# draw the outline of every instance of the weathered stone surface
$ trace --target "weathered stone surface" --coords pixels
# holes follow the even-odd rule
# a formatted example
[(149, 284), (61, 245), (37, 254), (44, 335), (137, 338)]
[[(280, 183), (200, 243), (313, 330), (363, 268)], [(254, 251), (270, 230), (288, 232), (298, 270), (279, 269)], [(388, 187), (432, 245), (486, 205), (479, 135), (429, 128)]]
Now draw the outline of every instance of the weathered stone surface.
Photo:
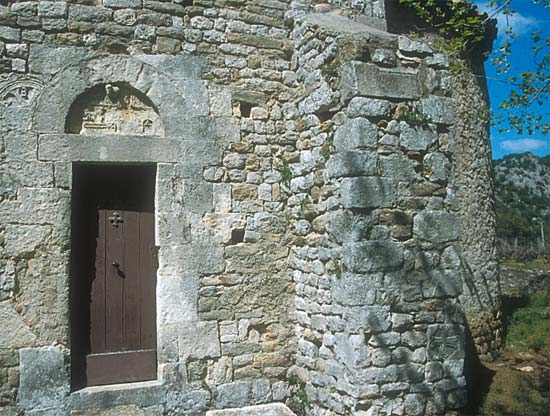
[(445, 124), (449, 125), (453, 123), (455, 114), (452, 98), (436, 96), (431, 95), (431, 96), (420, 99), (420, 112), (432, 122), (440, 124)]
[(216, 410), (211, 410), (206, 413), (207, 416), (277, 416), (293, 416), (294, 414), (288, 407), (281, 403), (275, 403), (271, 404), (252, 406), (234, 409)]
[(414, 220), (413, 231), (415, 238), (425, 242), (439, 244), (457, 240), (460, 235), (460, 221), (456, 214), (444, 212), (430, 211), (424, 211), (415, 216)]
[(421, 90), (418, 79), (418, 74), (416, 70), (400, 69), (387, 69), (378, 67), (372, 64), (353, 61), (343, 66), (341, 70), (341, 84), (342, 94), (345, 99), (357, 96), (409, 99), (416, 99), (420, 98)]
[(24, 408), (30, 410), (46, 410), (52, 408), (63, 408), (65, 400), (69, 393), (69, 377), (65, 354), (59, 349), (55, 347), (45, 347), (41, 348), (25, 348), (20, 350), (20, 368), (19, 401)]
[(367, 241), (369, 242), (348, 243), (344, 244), (345, 252), (343, 259), (344, 266), (349, 270), (357, 273), (379, 271), (387, 270), (400, 267), (403, 263), (403, 250), (399, 244), (391, 241)]
[(330, 158), (327, 164), (327, 172), (329, 176), (333, 177), (364, 176), (375, 175), (377, 170), (377, 155), (373, 152), (348, 151), (336, 154)]
[(390, 179), (377, 177), (356, 177), (354, 178), (346, 178), (342, 180), (341, 189), (341, 198), (343, 203), (346, 208), (373, 208), (392, 207), (395, 203), (397, 199), (397, 195), (396, 182)]
[(349, 117), (384, 117), (388, 115), (391, 109), (391, 103), (388, 101), (376, 99), (370, 99), (362, 97), (355, 97), (350, 101), (347, 112)]
[(199, 359), (208, 357), (213, 358), (220, 356), (220, 346), (218, 326), (216, 322), (207, 322), (187, 321), (178, 324), (178, 337), (179, 355), (180, 359), (184, 360), (188, 358), (194, 358)]
[(429, 146), (437, 141), (437, 135), (431, 129), (425, 128), (419, 126), (413, 127), (404, 122), (400, 122), (399, 126), (401, 131), (400, 140), (400, 145), (408, 150), (426, 150)]
[(378, 138), (376, 125), (363, 118), (358, 118), (349, 121), (345, 124), (337, 129), (334, 135), (334, 145), (337, 151), (344, 151), (364, 148), (369, 149), (374, 149), (376, 146)]

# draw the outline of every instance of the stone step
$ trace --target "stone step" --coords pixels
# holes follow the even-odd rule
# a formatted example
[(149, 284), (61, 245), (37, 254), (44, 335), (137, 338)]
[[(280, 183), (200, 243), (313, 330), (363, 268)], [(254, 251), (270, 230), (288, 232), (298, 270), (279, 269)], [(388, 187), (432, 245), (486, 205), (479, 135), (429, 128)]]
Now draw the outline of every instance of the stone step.
[(218, 410), (207, 411), (206, 416), (296, 416), (287, 406), (281, 403), (272, 403), (270, 404), (251, 406), (239, 408)]

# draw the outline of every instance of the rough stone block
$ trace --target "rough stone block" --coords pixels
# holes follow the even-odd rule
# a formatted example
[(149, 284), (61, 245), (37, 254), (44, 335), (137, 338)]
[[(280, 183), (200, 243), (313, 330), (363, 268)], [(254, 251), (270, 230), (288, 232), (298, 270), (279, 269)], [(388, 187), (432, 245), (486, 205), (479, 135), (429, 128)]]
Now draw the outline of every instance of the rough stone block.
[(138, 8), (142, 6), (142, 0), (103, 0), (103, 4), (105, 7), (116, 8)]
[(250, 402), (252, 390), (252, 383), (249, 381), (240, 381), (238, 382), (229, 383), (218, 386), (217, 385), (215, 397), (215, 407), (219, 409), (228, 408), (235, 408), (245, 406)]
[(344, 249), (343, 264), (349, 271), (360, 273), (380, 271), (398, 268), (403, 265), (404, 258), (403, 249), (400, 244), (390, 241), (366, 241), (368, 242), (344, 243)]
[(422, 293), (425, 298), (437, 298), (458, 297), (462, 292), (462, 279), (459, 271), (447, 271), (433, 270), (427, 272), (422, 281)]
[(26, 348), (20, 350), (20, 382), (18, 395), (21, 406), (28, 410), (36, 410), (54, 408), (62, 408), (69, 393), (70, 385), (68, 370), (65, 361), (65, 354), (59, 349), (55, 347), (45, 347), (43, 348)]
[(53, 18), (59, 18), (66, 17), (68, 10), (68, 6), (66, 2), (56, 1), (40, 1), (38, 5), (38, 15), (42, 17)]
[(426, 150), (429, 146), (437, 141), (437, 135), (433, 130), (417, 126), (413, 127), (404, 122), (400, 122), (399, 126), (401, 130), (400, 143), (401, 146), (408, 150), (418, 151), (418, 150), (422, 151)]
[(295, 416), (295, 414), (285, 405), (281, 403), (273, 403), (264, 405), (250, 406), (235, 409), (215, 410), (206, 411), (206, 416)]
[(215, 358), (221, 356), (219, 336), (219, 332), (217, 322), (182, 322), (179, 326), (178, 335), (179, 355), (181, 360), (185, 361), (189, 358), (199, 359), (206, 358)]
[(347, 122), (336, 130), (334, 137), (334, 145), (336, 150), (340, 152), (363, 148), (370, 149), (376, 149), (378, 137), (377, 134), (377, 128), (375, 124), (363, 118), (357, 118)]
[(359, 96), (389, 98), (408, 99), (418, 99), (421, 95), (421, 89), (418, 77), (418, 71), (413, 69), (397, 69), (381, 68), (373, 64), (353, 61), (341, 67), (341, 86), (343, 98), (348, 99)]
[(364, 176), (375, 175), (377, 170), (377, 154), (373, 152), (346, 151), (348, 152), (337, 153), (330, 158), (327, 164), (327, 172), (330, 177), (357, 176)]
[(434, 123), (450, 125), (454, 122), (454, 109), (453, 100), (449, 97), (431, 96), (421, 99), (419, 108), (421, 113), (432, 122)]
[(390, 312), (389, 307), (379, 306), (365, 306), (363, 307), (353, 307), (345, 310), (343, 316), (346, 322), (346, 328), (353, 333), (362, 331), (366, 333), (378, 333), (387, 331), (391, 327)]
[(416, 239), (424, 242), (436, 244), (441, 244), (457, 240), (460, 235), (460, 221), (457, 215), (452, 213), (436, 211), (425, 211), (415, 215), (413, 226), (413, 234)]
[(397, 200), (397, 185), (395, 181), (391, 179), (375, 177), (357, 177), (353, 178), (346, 178), (342, 180), (341, 187), (341, 198), (343, 205), (347, 208), (388, 208), (394, 206)]
[(352, 118), (357, 117), (373, 117), (375, 118), (388, 116), (392, 106), (390, 102), (388, 101), (377, 99), (371, 99), (363, 97), (354, 97), (349, 103), (347, 112), (348, 116)]

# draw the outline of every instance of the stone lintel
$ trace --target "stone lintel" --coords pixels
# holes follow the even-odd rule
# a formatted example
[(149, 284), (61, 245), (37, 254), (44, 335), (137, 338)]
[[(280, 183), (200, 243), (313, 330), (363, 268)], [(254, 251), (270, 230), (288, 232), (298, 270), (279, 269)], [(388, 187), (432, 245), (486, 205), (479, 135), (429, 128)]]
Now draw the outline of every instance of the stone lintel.
[(56, 134), (46, 134), (39, 137), (38, 152), (38, 158), (43, 161), (94, 162), (177, 162), (177, 147), (175, 141), (158, 137), (142, 136), (102, 135)]

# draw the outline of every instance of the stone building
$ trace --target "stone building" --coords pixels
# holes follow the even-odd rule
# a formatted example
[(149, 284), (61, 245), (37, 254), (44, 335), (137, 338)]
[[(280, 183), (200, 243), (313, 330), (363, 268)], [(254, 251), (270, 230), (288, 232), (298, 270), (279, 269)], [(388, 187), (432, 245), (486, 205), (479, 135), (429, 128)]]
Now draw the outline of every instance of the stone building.
[[(200, 415), (210, 410), (280, 402), (311, 415), (445, 415), (466, 404), (465, 356), (468, 338), (486, 358), (499, 348), (499, 302), (487, 126), (479, 115), (486, 104), (484, 84), (470, 72), (452, 73), (449, 57), (426, 38), (408, 37), (397, 5), (379, 0), (321, 2), (280, 0), (123, 0), (1, 1), (0, 13), (0, 415)], [(480, 72), (481, 63), (473, 59), (472, 70)]]

